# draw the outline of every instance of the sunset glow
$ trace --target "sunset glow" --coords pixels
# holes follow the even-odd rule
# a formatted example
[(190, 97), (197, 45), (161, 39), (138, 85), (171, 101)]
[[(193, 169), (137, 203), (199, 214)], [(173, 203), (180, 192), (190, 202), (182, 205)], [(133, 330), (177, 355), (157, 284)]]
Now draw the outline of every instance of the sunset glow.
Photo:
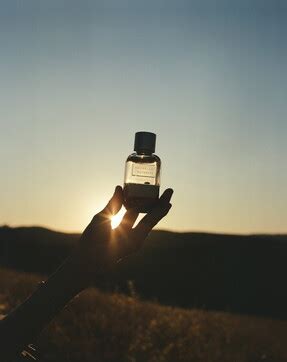
[[(1, 53), (0, 72), (2, 86), (0, 90), (0, 162), (2, 166), (0, 182), (0, 225), (38, 225), (65, 231), (80, 232), (110, 199), (116, 184), (123, 184), (126, 157), (133, 152), (134, 134), (139, 131), (148, 131), (157, 134), (156, 153), (162, 160), (160, 193), (170, 186), (174, 190), (172, 211), (155, 227), (181, 232), (190, 230), (233, 233), (287, 233), (286, 153), (287, 115), (286, 97), (287, 91), (287, 22), (283, 2), (269, 1), (142, 1), (87, 1), (73, 2), (51, 0), (47, 1), (5, 1), (1, 7), (0, 18), (0, 32), (5, 50)], [(119, 223), (121, 217), (117, 214), (112, 221), (113, 228)]]

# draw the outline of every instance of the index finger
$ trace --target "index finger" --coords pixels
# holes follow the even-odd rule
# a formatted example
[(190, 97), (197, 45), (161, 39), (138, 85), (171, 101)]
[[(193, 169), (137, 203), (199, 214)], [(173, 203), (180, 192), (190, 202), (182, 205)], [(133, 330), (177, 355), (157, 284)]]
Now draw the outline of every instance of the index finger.
[(145, 237), (160, 220), (165, 216), (166, 216), (170, 209), (172, 205), (170, 203), (171, 198), (173, 193), (173, 189), (166, 189), (151, 211), (147, 213), (147, 214), (138, 224), (135, 229), (135, 233), (136, 235)]

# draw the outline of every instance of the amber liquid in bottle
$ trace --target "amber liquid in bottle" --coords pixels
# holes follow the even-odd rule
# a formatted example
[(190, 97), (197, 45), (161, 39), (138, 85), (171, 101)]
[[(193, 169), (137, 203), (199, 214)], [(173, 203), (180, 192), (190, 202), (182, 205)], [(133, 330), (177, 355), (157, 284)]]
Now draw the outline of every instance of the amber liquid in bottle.
[(145, 213), (149, 212), (155, 204), (159, 197), (160, 179), (160, 173), (161, 163), (160, 158), (153, 153), (155, 149), (155, 141), (156, 135), (149, 132), (137, 132), (135, 139), (135, 153), (133, 153), (127, 158), (125, 170), (124, 190), (124, 205), (127, 209), (132, 208), (136, 208), (138, 212)]

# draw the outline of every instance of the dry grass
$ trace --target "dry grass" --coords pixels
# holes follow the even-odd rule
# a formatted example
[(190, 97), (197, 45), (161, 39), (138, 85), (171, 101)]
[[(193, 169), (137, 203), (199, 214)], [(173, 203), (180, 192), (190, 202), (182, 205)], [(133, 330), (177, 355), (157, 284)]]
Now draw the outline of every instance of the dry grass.
[[(116, 294), (106, 294), (94, 289), (90, 289), (76, 298), (68, 306), (43, 333), (38, 342), (45, 362), (52, 361), (70, 362), (125, 361), (152, 361), (227, 362), (279, 362), (287, 361), (287, 348), (285, 343), (287, 336), (287, 322), (259, 318), (196, 310), (187, 310), (162, 306), (154, 303), (143, 302), (133, 297), (129, 297)], [(0, 313), (6, 313), (28, 295), (35, 287), (40, 278), (36, 276), (0, 269)]]

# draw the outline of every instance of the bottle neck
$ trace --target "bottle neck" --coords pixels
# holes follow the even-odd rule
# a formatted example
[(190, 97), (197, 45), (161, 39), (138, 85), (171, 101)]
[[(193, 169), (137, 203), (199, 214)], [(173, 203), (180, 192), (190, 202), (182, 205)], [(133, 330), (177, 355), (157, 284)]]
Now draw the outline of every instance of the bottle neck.
[(148, 156), (152, 155), (152, 152), (149, 150), (136, 150), (136, 153), (139, 155), (150, 155)]

